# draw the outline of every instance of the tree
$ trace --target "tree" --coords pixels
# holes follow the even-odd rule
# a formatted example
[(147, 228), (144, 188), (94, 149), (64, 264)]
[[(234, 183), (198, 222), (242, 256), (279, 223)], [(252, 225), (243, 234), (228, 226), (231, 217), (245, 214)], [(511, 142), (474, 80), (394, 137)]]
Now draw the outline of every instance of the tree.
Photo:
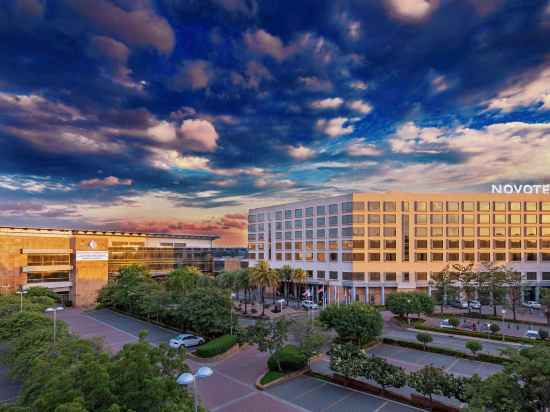
[(522, 290), (522, 273), (505, 266), (503, 267), (505, 282), (505, 286), (507, 287), (509, 300), (511, 305), (513, 316), (513, 321), (517, 320), (517, 307), (521, 304)]
[(199, 279), (204, 275), (195, 267), (186, 266), (181, 268), (178, 268), (168, 274), (165, 282), (166, 289), (174, 299), (179, 299), (189, 293), (198, 286)]
[(483, 348), (482, 344), (479, 341), (475, 340), (471, 340), (466, 342), (465, 347), (472, 352), (472, 353), (475, 357), (478, 351), (479, 352), (484, 349)]
[(388, 363), (385, 359), (376, 357), (370, 357), (365, 360), (362, 373), (362, 376), (366, 378), (374, 381), (381, 386), (383, 394), (385, 392), (387, 387), (401, 388), (406, 385), (407, 379), (407, 374), (399, 367)]
[(457, 328), (460, 324), (460, 320), (459, 318), (455, 316), (452, 316), (448, 318), (449, 323), (453, 328)]
[(248, 268), (244, 268), (238, 271), (238, 275), (237, 280), (238, 288), (243, 290), (245, 295), (245, 309), (244, 313), (247, 314), (247, 306), (249, 301), (249, 297), (251, 284), (250, 280), (251, 270)]
[(335, 372), (345, 376), (347, 378), (353, 378), (362, 375), (364, 370), (364, 364), (368, 356), (366, 353), (357, 346), (349, 342), (342, 344), (336, 344), (332, 346), (330, 353), (330, 368)]
[(290, 332), (296, 341), (300, 349), (308, 359), (308, 365), (311, 358), (320, 352), (323, 346), (327, 340), (327, 336), (323, 332), (316, 324), (311, 322), (302, 320), (293, 322), (290, 326)]
[(279, 271), (280, 281), (283, 283), (284, 287), (284, 298), (288, 300), (288, 288), (289, 284), (292, 280), (293, 276), (293, 269), (288, 265), (284, 265)]
[(426, 365), (421, 369), (410, 374), (408, 380), (408, 384), (414, 389), (421, 394), (428, 397), (430, 401), (430, 411), (433, 407), (433, 395), (443, 395), (447, 392), (448, 376), (442, 368), (438, 368), (430, 365)]
[[(248, 328), (247, 341), (258, 346), (258, 350), (262, 352), (268, 352), (270, 355), (281, 350), (283, 348), (284, 344), (287, 339), (290, 322), (283, 317), (275, 321), (267, 321), (263, 319), (259, 319), (254, 325)], [(282, 372), (279, 356), (276, 359), (279, 371)]]
[(279, 277), (276, 271), (270, 268), (268, 263), (265, 261), (260, 261), (257, 266), (252, 269), (251, 278), (251, 283), (256, 286), (260, 288), (261, 299), (262, 305), (262, 316), (266, 315), (265, 314), (265, 287), (271, 287), (274, 291), (277, 286), (279, 281)]
[(379, 311), (369, 305), (357, 302), (347, 305), (329, 305), (320, 312), (319, 320), (324, 326), (334, 329), (342, 342), (350, 341), (361, 347), (373, 339), (381, 335), (383, 327), (383, 319)]
[(491, 323), (489, 328), (490, 330), (493, 334), (497, 334), (500, 330), (500, 328), (498, 324), (493, 322), (494, 323)]
[(501, 373), (497, 373), (488, 377), (482, 381), (477, 375), (466, 384), (464, 389), (467, 404), (463, 411), (468, 412), (492, 411), (499, 412), (534, 412), (534, 410), (524, 408), (527, 402), (519, 384), (512, 377), (506, 376)]
[(307, 273), (301, 268), (297, 268), (293, 270), (292, 277), (292, 281), (294, 285), (294, 294), (295, 298), (299, 301), (301, 298), (301, 289), (300, 285), (305, 284), (307, 280)]
[(482, 264), (483, 268), (483, 283), (485, 288), (488, 292), (490, 297), (491, 305), (493, 309), (493, 315), (497, 317), (497, 303), (502, 300), (505, 294), (506, 276), (506, 269), (491, 262), (485, 262)]
[(546, 340), (548, 338), (549, 334), (549, 332), (547, 330), (543, 329), (539, 329), (538, 332), (539, 336), (541, 340)]
[(431, 334), (427, 333), (419, 333), (416, 335), (416, 339), (423, 344), (424, 348), (424, 350), (426, 350), (427, 344), (431, 343), (433, 340), (433, 338)]
[(408, 318), (411, 313), (423, 314), (431, 314), (433, 311), (433, 299), (424, 293), (419, 293), (413, 292), (411, 293), (394, 293), (389, 295), (386, 299), (386, 307), (393, 313), (402, 318)]
[[(476, 275), (473, 269), (473, 262), (467, 265), (455, 264), (452, 267), (456, 276), (460, 288), (461, 294), (465, 296), (468, 302), (474, 299), (476, 291), (476, 287), (475, 282)], [(468, 303), (468, 312), (470, 312), (470, 306)]]
[(448, 299), (450, 294), (454, 296), (456, 287), (455, 286), (456, 281), (455, 280), (454, 273), (449, 264), (441, 271), (432, 274), (430, 280), (430, 285), (436, 289), (436, 295), (440, 304), (440, 310), (442, 314), (444, 311), (444, 306), (448, 304)]

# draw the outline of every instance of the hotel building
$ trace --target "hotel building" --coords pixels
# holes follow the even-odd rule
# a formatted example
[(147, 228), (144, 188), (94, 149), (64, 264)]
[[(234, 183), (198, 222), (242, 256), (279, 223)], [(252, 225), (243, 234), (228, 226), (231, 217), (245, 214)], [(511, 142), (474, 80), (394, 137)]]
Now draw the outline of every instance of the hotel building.
[(537, 300), (542, 287), (550, 287), (550, 194), (503, 194), (465, 193), (443, 194), (389, 192), (385, 193), (354, 193), (347, 195), (253, 209), (249, 209), (248, 244), (249, 266), (253, 266), (264, 259), (274, 268), (280, 268), (284, 265), (305, 269), (308, 277), (308, 286), (315, 297), (325, 292), (327, 301), (359, 301), (369, 303), (383, 304), (387, 294), (400, 291), (425, 291), (431, 294), (430, 275), (441, 271), (447, 264), (467, 264), (472, 262), (477, 266), (488, 261), (506, 265), (523, 274), (524, 286), (523, 300)]
[(217, 236), (160, 234), (106, 231), (8, 227), (0, 227), (0, 294), (13, 292), (20, 287), (43, 286), (51, 289), (62, 295), (64, 299), (78, 305), (89, 305), (94, 304), (99, 290), (126, 265), (137, 264), (145, 266), (154, 277), (163, 276), (181, 266), (194, 266), (206, 273), (213, 273), (212, 245)]

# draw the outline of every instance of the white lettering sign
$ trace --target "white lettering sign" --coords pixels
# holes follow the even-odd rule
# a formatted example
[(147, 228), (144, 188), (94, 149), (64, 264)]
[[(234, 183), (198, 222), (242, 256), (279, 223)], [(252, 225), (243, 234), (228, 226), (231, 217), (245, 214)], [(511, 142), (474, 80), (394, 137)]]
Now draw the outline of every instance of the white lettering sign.
[(491, 184), (491, 193), (496, 194), (543, 194), (550, 195), (550, 184), (537, 184), (533, 185), (513, 184)]
[(76, 251), (76, 261), (107, 261), (108, 259), (108, 251)]

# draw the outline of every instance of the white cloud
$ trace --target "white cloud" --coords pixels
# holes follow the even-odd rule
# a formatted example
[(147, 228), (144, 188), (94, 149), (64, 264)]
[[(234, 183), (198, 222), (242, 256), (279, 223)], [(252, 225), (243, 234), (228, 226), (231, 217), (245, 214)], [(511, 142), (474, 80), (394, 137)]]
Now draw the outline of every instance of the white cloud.
[(339, 97), (335, 97), (333, 98), (327, 98), (314, 101), (311, 103), (311, 107), (315, 109), (334, 109), (339, 107), (343, 104), (344, 100)]
[(486, 103), (488, 108), (505, 112), (509, 112), (519, 107), (528, 107), (536, 105), (540, 105), (539, 110), (550, 110), (550, 66), (542, 70), (529, 81), (527, 83), (516, 80), (515, 84), (511, 85), (500, 92), (497, 96)]
[(326, 119), (321, 119), (317, 120), (316, 125), (316, 129), (321, 132), (326, 134), (331, 137), (336, 137), (352, 133), (354, 129), (352, 125), (348, 124), (347, 126), (343, 126), (351, 120), (347, 118), (343, 117), (336, 117), (338, 118)]
[(166, 121), (159, 121), (156, 125), (151, 127), (147, 130), (147, 134), (155, 140), (159, 142), (170, 142), (176, 140), (176, 129), (174, 125), (170, 122)]
[(288, 148), (288, 152), (291, 157), (297, 160), (305, 160), (311, 158), (315, 153), (313, 149), (306, 147), (302, 145), (297, 145), (299, 146), (289, 146)]
[(244, 33), (244, 42), (248, 48), (256, 53), (268, 55), (279, 61), (283, 61), (297, 50), (291, 46), (285, 47), (282, 41), (278, 37), (273, 35), (262, 29), (251, 32)]
[(332, 90), (333, 86), (331, 82), (327, 80), (322, 80), (317, 77), (313, 76), (304, 76), (297, 79), (306, 89), (313, 91), (322, 91), (326, 92)]
[(361, 25), (359, 21), (353, 21), (348, 24), (347, 30), (348, 28), (348, 33), (350, 37), (352, 40), (356, 40), (360, 37), (360, 33)]
[(353, 139), (347, 146), (347, 153), (351, 156), (377, 156), (382, 154), (382, 151), (373, 144), (365, 143), (363, 139)]
[(448, 83), (444, 75), (437, 75), (431, 80), (431, 84), (433, 89), (435, 93), (440, 93), (446, 91), (449, 87)]
[(12, 191), (22, 191), (30, 193), (41, 193), (47, 191), (57, 191), (66, 192), (72, 190), (72, 186), (70, 185), (57, 182), (48, 177), (35, 176), (29, 175), (0, 175), (0, 188)]
[(115, 176), (109, 176), (102, 179), (98, 178), (94, 178), (85, 180), (83, 180), (79, 183), (80, 187), (85, 188), (92, 188), (114, 186), (129, 186), (133, 184), (132, 179), (121, 179)]
[(355, 100), (348, 103), (348, 107), (352, 108), (351, 109), (363, 114), (367, 114), (371, 112), (372, 111), (372, 107), (368, 102), (360, 100)]
[(257, 188), (268, 188), (266, 187), (277, 189), (283, 189), (293, 187), (295, 183), (289, 179), (280, 179), (272, 177), (263, 177), (255, 180), (254, 185)]
[(386, 3), (390, 10), (391, 15), (399, 19), (420, 20), (431, 14), (435, 8), (439, 7), (439, 0), (386, 0)]
[(198, 151), (204, 151), (209, 152), (214, 151), (217, 147), (218, 134), (213, 124), (206, 120), (198, 119), (189, 119), (183, 121), (179, 129), (182, 141), (189, 150)]
[(446, 148), (447, 141), (444, 137), (445, 131), (442, 129), (431, 127), (426, 127), (422, 128), (418, 127), (412, 122), (404, 123), (389, 140), (390, 145), (393, 151), (397, 153), (438, 153)]
[(214, 71), (211, 65), (208, 61), (197, 59), (199, 60), (194, 60), (186, 61), (180, 69), (178, 74), (172, 79), (172, 86), (177, 90), (183, 90), (187, 89), (194, 90), (198, 90), (206, 88), (209, 84), (214, 75)]
[(359, 90), (365, 90), (368, 88), (368, 84), (366, 82), (360, 81), (354, 81), (349, 85), (353, 88)]

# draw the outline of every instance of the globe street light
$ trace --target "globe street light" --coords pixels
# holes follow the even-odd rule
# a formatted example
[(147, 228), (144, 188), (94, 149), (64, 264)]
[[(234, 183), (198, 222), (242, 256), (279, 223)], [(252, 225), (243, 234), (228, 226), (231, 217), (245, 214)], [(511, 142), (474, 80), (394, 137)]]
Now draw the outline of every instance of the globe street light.
[(176, 381), (179, 385), (183, 385), (187, 386), (193, 384), (194, 411), (198, 412), (198, 406), (197, 387), (198, 379), (203, 379), (209, 377), (213, 374), (213, 370), (208, 367), (204, 366), (199, 368), (195, 374), (187, 372), (180, 374)]
[(28, 293), (28, 292), (24, 290), (20, 290), (16, 292), (16, 293), (20, 295), (20, 312), (24, 311), (23, 310), (23, 295)]
[(56, 315), (57, 311), (65, 310), (64, 309), (64, 307), (60, 306), (56, 307), (50, 307), (45, 310), (46, 313), (52, 313), (53, 311), (53, 343), (55, 346), (56, 338)]

